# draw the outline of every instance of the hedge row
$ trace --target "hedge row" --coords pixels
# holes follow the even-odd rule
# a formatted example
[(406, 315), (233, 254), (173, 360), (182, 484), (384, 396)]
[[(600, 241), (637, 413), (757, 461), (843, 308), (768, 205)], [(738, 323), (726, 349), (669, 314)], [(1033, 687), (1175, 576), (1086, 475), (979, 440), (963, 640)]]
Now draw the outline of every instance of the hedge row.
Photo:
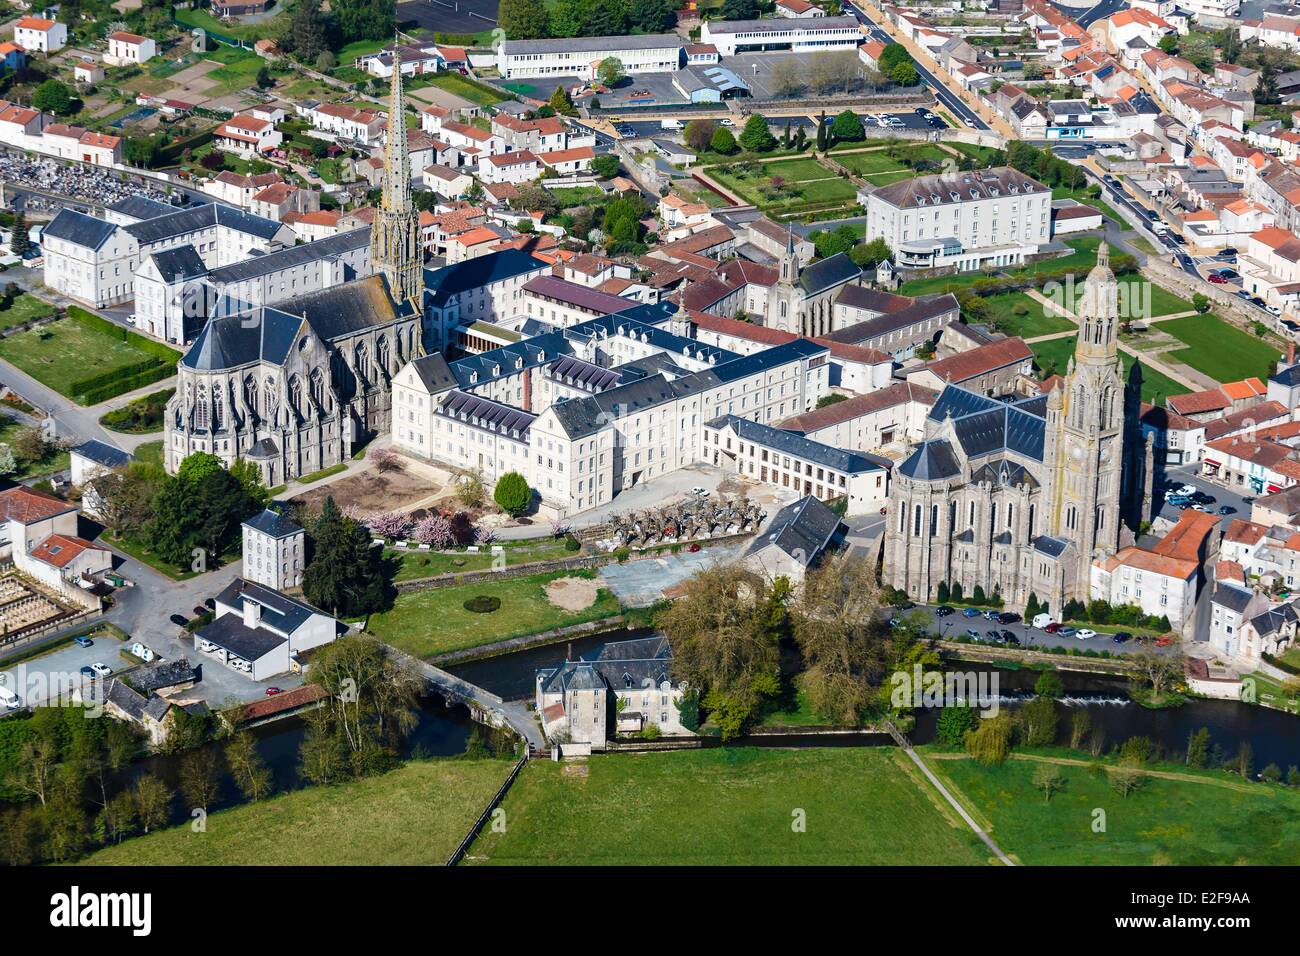
[(132, 331), (77, 306), (71, 306), (66, 310), (69, 317), (94, 330), (130, 344), (134, 347), (165, 362), (174, 363), (181, 359), (181, 353), (166, 345)]
[(167, 367), (154, 358), (147, 359), (74, 381), (67, 388), (72, 395), (79, 395), (113, 385), (121, 380), (134, 377), (160, 367)]
[(175, 374), (174, 366), (163, 364), (157, 364), (148, 369), (91, 390), (80, 393), (74, 393), (79, 404), (94, 405), (114, 397), (154, 383)]

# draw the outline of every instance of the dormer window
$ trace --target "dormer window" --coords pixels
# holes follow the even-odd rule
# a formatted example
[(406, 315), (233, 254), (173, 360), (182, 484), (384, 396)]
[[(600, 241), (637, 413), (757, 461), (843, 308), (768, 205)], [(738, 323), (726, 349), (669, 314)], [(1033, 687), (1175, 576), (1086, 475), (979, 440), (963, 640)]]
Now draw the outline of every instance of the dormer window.
[(475, 384), (478, 380), (478, 372), (474, 371), (470, 373), (470, 382)]
[(960, 201), (960, 196), (958, 192), (954, 190), (955, 191), (950, 191), (950, 197), (952, 201), (956, 202)]
[(926, 203), (926, 198), (923, 196), (917, 196), (917, 204), (920, 206), (924, 206)]

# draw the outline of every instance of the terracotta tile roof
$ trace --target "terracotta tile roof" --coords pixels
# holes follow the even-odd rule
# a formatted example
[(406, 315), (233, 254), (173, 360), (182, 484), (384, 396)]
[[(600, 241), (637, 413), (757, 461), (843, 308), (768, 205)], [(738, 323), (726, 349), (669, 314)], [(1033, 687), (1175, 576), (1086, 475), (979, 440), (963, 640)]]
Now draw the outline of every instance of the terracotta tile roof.
[(1187, 416), (1221, 410), (1227, 407), (1229, 403), (1226, 397), (1219, 388), (1214, 388), (1175, 396), (1171, 396), (1166, 399), (1166, 406), (1180, 415)]
[(21, 486), (0, 492), (0, 519), (17, 521), (22, 524), (46, 519), (75, 509), (70, 503), (46, 494)]
[(24, 17), (17, 22), (16, 28), (32, 30), (43, 32), (49, 31), (54, 25), (55, 21), (48, 19), (36, 17)]
[(239, 712), (241, 722), (257, 720), (319, 700), (326, 696), (326, 691), (318, 685), (310, 684), (270, 697), (266, 697), (243, 705)]
[(1102, 567), (1108, 572), (1113, 572), (1121, 567), (1127, 567), (1146, 572), (1184, 580), (1191, 578), (1199, 571), (1198, 561), (1180, 559), (1162, 555), (1137, 547), (1126, 547), (1104, 561)]
[(1264, 525), (1255, 523), (1245, 519), (1233, 519), (1224, 533), (1224, 541), (1249, 545), (1255, 544), (1267, 534), (1269, 529)]
[(83, 538), (59, 534), (52, 534), (47, 537), (31, 551), (31, 556), (43, 562), (59, 568), (65, 567), (86, 550), (108, 551), (106, 549)]
[(1261, 396), (1267, 393), (1267, 389), (1261, 380), (1255, 377), (1251, 377), (1240, 381), (1226, 383), (1221, 386), (1222, 390), (1227, 397), (1235, 401), (1253, 397)]
[(1245, 584), (1245, 572), (1241, 565), (1237, 562), (1229, 560), (1221, 560), (1215, 564), (1214, 577), (1215, 581)]
[(1181, 560), (1200, 561), (1201, 550), (1205, 540), (1217, 527), (1219, 520), (1217, 515), (1199, 511), (1189, 508), (1183, 512), (1174, 527), (1151, 549), (1154, 553)]

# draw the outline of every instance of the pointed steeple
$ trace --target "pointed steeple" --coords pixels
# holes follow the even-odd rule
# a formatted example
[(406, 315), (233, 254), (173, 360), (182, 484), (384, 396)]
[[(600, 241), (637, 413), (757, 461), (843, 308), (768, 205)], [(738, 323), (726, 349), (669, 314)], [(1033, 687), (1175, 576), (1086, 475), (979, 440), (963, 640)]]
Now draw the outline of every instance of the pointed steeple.
[(423, 256), (419, 240), (418, 214), (412, 201), (410, 161), (399, 50), (395, 48), (393, 54), (388, 126), (384, 154), (383, 189), (381, 203), (372, 225), (371, 254), (373, 267), (386, 277), (393, 297), (399, 302), (411, 301), (417, 311), (422, 311), (422, 276)]

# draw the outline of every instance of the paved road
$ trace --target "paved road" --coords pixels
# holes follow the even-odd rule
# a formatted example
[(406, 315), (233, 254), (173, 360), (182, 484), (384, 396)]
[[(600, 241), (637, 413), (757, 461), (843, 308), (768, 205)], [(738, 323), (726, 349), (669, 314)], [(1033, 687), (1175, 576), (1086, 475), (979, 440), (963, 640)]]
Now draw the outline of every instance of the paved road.
[[(918, 61), (912, 60), (923, 82), (931, 88), (940, 104), (950, 111), (957, 119), (974, 129), (987, 131), (992, 128), (970, 109), (959, 96), (953, 93), (924, 66)], [(847, 11), (857, 18), (862, 25), (867, 28), (872, 38), (881, 42), (888, 43), (894, 42), (893, 38), (882, 29), (861, 10), (852, 4), (847, 4)]]

